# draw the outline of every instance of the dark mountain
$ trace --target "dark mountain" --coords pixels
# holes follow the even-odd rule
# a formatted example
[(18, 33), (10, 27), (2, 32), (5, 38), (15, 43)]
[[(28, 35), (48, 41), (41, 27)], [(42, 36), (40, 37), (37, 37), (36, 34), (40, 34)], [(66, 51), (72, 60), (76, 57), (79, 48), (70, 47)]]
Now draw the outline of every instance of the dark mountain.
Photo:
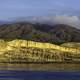
[(80, 30), (77, 29), (73, 27), (67, 25), (61, 24), (55, 25), (53, 26), (45, 24), (40, 24), (36, 23), (34, 24), (26, 22), (16, 22), (18, 23), (5, 24), (0, 26), (0, 38), (3, 39), (17, 39), (15, 38), (24, 39), (36, 41), (46, 42), (60, 44), (64, 42), (80, 42)]
[(70, 26), (62, 24), (58, 24), (60, 25), (55, 25), (49, 32), (49, 33), (54, 34), (61, 40), (72, 42), (80, 42), (80, 30)]

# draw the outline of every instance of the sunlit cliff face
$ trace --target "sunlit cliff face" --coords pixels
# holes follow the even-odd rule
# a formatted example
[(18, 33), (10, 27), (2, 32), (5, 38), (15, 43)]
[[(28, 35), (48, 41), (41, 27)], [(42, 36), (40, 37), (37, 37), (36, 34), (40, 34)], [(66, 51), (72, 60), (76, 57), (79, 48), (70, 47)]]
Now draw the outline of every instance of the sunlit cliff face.
[[(0, 40), (0, 45), (1, 43), (0, 48), (0, 62), (16, 62), (14, 61), (25, 62), (23, 61), (27, 62), (31, 62), (29, 61), (34, 62), (41, 62), (50, 61), (48, 62), (52, 61), (50, 62), (56, 61), (61, 62), (65, 61), (65, 58), (69, 58), (70, 59), (75, 59), (73, 60), (71, 61), (74, 61), (76, 59), (74, 57), (79, 57), (77, 56), (80, 55), (80, 48), (72, 48), (61, 46), (48, 43), (45, 43), (30, 41), (18, 39), (14, 39), (16, 40), (8, 41)], [(80, 60), (77, 58), (77, 62), (78, 61)], [(70, 58), (69, 56), (73, 56)], [(69, 55), (68, 57), (67, 55), (68, 55)]]

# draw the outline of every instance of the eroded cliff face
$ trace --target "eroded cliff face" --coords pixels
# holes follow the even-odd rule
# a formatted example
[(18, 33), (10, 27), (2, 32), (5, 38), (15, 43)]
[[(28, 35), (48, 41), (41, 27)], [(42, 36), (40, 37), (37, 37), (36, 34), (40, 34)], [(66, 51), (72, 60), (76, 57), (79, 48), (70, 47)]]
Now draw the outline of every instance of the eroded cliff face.
[(10, 62), (16, 62), (14, 61), (18, 62), (16, 61), (21, 62), (45, 62), (47, 61), (52, 62), (56, 61), (54, 62), (61, 62), (66, 60), (79, 61), (80, 59), (79, 60), (80, 52), (80, 48), (73, 48), (61, 46), (48, 43), (45, 43), (30, 41), (18, 39), (17, 39), (10, 41), (0, 40), (0, 53), (1, 59), (0, 57), (0, 62), (7, 62), (5, 61)]
[(43, 43), (39, 42), (29, 41), (25, 40), (15, 39), (16, 40), (8, 41), (0, 40), (0, 51), (6, 51), (11, 50), (15, 50), (15, 48), (25, 47), (28, 48), (26, 47), (31, 47), (43, 49), (54, 49), (59, 50), (65, 52), (74, 52), (75, 55), (77, 51), (78, 54), (80, 51), (80, 49), (78, 48), (70, 48), (62, 46), (56, 45), (49, 43)]

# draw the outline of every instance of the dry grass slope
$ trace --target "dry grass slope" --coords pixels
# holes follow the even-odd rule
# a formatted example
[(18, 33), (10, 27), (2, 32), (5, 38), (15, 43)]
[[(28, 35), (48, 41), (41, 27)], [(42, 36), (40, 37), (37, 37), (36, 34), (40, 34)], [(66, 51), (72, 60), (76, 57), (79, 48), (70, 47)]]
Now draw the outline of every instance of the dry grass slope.
[(1, 58), (0, 61), (4, 61), (2, 62), (7, 61), (26, 61), (24, 62), (29, 61), (27, 62), (34, 61), (40, 61), (38, 62), (43, 61), (62, 61), (66, 59), (72, 60), (72, 56), (73, 57), (73, 61), (77, 61), (78, 60), (79, 62), (80, 58), (80, 48), (77, 48), (77, 45), (74, 49), (74, 47), (68, 47), (56, 45), (49, 43), (45, 43), (30, 41), (17, 39), (10, 41), (6, 41), (1, 39), (0, 42), (0, 54)]

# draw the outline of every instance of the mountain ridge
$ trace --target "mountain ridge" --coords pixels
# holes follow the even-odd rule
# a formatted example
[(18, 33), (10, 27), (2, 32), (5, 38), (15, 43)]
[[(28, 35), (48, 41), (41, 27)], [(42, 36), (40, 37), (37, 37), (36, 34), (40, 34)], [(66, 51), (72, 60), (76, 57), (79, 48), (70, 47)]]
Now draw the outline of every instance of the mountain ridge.
[(62, 24), (52, 25), (54, 26), (46, 24), (41, 24), (37, 23), (35, 24), (27, 22), (20, 22), (16, 23), (6, 24), (0, 25), (0, 39), (23, 39), (42, 42), (47, 42), (51, 43), (60, 44), (66, 42), (80, 42), (80, 30), (68, 25)]

